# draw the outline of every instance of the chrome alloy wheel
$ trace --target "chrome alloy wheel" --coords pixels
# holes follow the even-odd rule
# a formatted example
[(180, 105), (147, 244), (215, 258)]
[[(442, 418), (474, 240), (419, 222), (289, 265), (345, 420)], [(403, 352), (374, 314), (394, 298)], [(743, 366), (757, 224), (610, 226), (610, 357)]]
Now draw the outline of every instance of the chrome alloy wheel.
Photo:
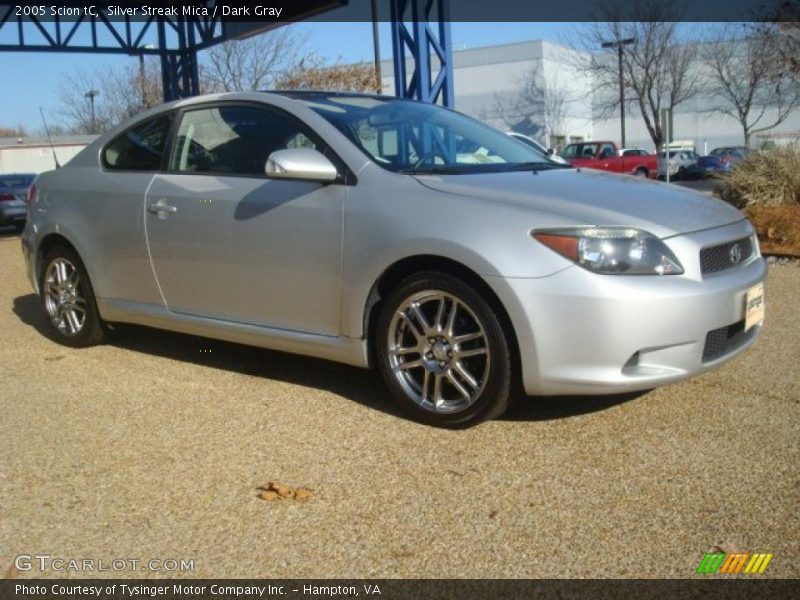
[(407, 395), (424, 409), (439, 413), (459, 412), (473, 404), (480, 396), (488, 381), (490, 362), (490, 351), (484, 327), (466, 304), (451, 294), (435, 290), (426, 290), (415, 294), (402, 302), (392, 318), (388, 331), (388, 350), (389, 364), (397, 380)]
[(44, 284), (45, 307), (53, 324), (59, 332), (66, 336), (71, 337), (77, 335), (83, 328), (86, 318), (86, 301), (83, 295), (79, 272), (73, 264), (62, 256), (54, 260), (49, 264), (45, 273)]

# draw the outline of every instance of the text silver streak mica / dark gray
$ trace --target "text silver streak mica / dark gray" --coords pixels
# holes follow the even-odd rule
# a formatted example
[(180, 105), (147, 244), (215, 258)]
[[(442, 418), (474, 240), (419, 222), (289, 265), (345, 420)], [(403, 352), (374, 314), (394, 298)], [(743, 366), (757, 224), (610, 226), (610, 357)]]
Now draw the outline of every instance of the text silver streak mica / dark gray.
[[(102, 340), (107, 322), (135, 323), (324, 358), (364, 367), (378, 364), (398, 402), (415, 417), (439, 425), (463, 425), (500, 414), (518, 386), (529, 394), (600, 394), (648, 389), (704, 372), (735, 356), (755, 340), (762, 325), (747, 321), (748, 331), (727, 344), (719, 336), (743, 327), (748, 299), (755, 307), (766, 270), (751, 226), (738, 210), (712, 198), (644, 179), (563, 167), (499, 132), (449, 110), (379, 96), (298, 92), (220, 94), (178, 101), (150, 110), (98, 138), (64, 167), (37, 177), (22, 241), (31, 282), (41, 296), (57, 339), (74, 346)], [(735, 265), (712, 273), (701, 272), (701, 250), (742, 239), (751, 240)], [(710, 332), (723, 355), (703, 353)]]

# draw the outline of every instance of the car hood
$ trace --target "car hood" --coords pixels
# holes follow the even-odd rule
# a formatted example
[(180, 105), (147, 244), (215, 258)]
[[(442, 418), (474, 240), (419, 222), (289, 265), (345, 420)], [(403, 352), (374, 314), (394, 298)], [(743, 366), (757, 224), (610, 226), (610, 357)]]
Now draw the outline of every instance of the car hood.
[(589, 225), (634, 227), (644, 229), (661, 238), (730, 224), (744, 219), (741, 212), (721, 201), (678, 186), (664, 184), (637, 177), (599, 172), (566, 169), (549, 171), (454, 175), (421, 175), (416, 177), (419, 182), (428, 188), (443, 192), (533, 208), (543, 217), (534, 226), (541, 227), (585, 226)]

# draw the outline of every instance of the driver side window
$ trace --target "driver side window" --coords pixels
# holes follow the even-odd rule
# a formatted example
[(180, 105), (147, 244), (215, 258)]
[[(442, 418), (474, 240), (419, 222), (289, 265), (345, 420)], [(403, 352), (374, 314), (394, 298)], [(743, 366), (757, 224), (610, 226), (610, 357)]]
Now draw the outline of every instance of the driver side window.
[(312, 137), (299, 122), (279, 113), (248, 106), (218, 106), (187, 111), (182, 116), (170, 158), (169, 171), (262, 176), (268, 156), (274, 151), (289, 148), (317, 148)]

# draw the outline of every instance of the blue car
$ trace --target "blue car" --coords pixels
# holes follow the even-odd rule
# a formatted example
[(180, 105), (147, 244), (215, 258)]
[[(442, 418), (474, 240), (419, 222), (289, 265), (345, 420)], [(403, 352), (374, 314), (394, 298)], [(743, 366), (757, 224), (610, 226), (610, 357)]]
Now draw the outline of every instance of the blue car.
[(27, 205), (26, 198), (28, 189), (36, 177), (36, 174), (1, 174), (0, 179), (0, 226), (14, 225), (20, 231), (23, 227), (27, 217)]
[(687, 178), (696, 179), (710, 177), (719, 174), (723, 174), (729, 172), (732, 168), (731, 162), (725, 162), (717, 156), (700, 156), (696, 163), (685, 168), (684, 174)]

